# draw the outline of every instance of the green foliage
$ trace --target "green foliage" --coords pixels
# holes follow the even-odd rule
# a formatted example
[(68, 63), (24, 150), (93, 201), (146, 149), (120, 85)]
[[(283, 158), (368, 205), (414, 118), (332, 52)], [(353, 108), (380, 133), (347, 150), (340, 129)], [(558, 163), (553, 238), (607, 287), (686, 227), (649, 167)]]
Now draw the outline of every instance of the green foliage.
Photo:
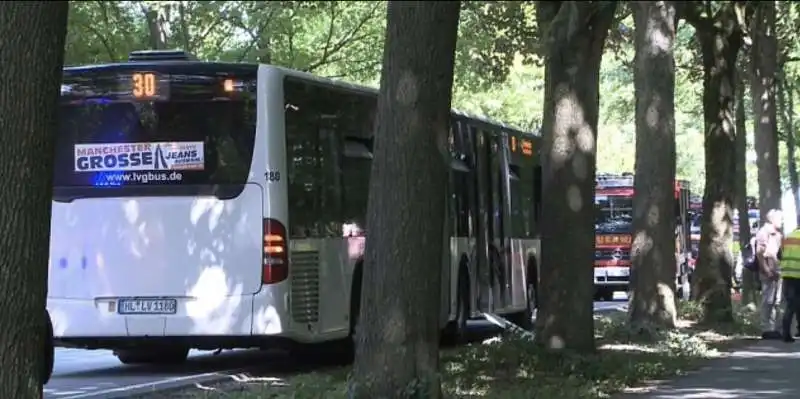
[(486, 89), (494, 83), (506, 81), (513, 66), (520, 60), (528, 64), (536, 60), (536, 51), (538, 43), (538, 37), (534, 6), (532, 2), (506, 1), (489, 2), (475, 1), (464, 1), (461, 12), (455, 72), (457, 87), (470, 92), (476, 88)]
[(71, 7), (66, 55), (67, 65), (123, 61), (131, 50), (151, 48), (154, 33), (148, 26), (146, 15), (150, 11), (156, 14), (157, 35), (161, 36), (167, 47), (187, 50), (201, 59), (240, 62), (265, 62), (333, 77), (345, 77), (358, 80), (372, 80), (378, 75), (385, 22), (385, 2), (312, 2), (290, 1), (268, 2), (185, 1), (179, 2), (149, 2), (145, 1), (117, 2), (88, 1), (71, 3)]
[[(68, 44), (66, 49), (68, 65), (120, 61), (132, 50), (150, 48), (151, 39), (146, 13), (152, 12), (157, 15), (157, 24), (168, 48), (179, 48), (190, 51), (201, 59), (241, 62), (265, 62), (338, 78), (345, 78), (369, 84), (377, 84), (385, 29), (386, 2), (366, 2), (278, 1), (274, 2), (178, 1), (163, 2), (147, 1), (115, 2), (87, 1), (71, 3)], [(492, 2), (467, 1), (463, 4), (456, 64), (457, 81), (465, 88), (482, 87), (505, 80), (515, 59), (520, 53), (526, 62), (535, 60), (536, 30), (532, 4), (512, 1)]]
[(73, 65), (120, 61), (124, 59), (128, 52), (145, 47), (144, 39), (146, 32), (143, 15), (132, 7), (125, 7), (122, 3), (95, 1), (71, 2), (69, 15), (67, 40), (65, 47), (65, 65)]
[[(146, 14), (153, 13), (167, 48), (186, 48), (201, 59), (231, 61), (265, 62), (374, 86), (378, 83), (385, 26), (386, 2), (312, 2), (141, 1), (119, 2), (86, 1), (72, 3), (65, 57), (68, 65), (123, 61), (131, 50), (149, 48), (152, 39)], [(456, 59), (454, 104), (465, 111), (503, 121), (521, 129), (536, 130), (540, 123), (544, 86), (544, 71), (539, 65), (542, 34), (549, 35), (538, 27), (535, 16), (535, 2), (501, 1), (497, 2), (465, 1), (462, 8)], [(633, 171), (634, 133), (634, 104), (632, 77), (632, 20), (625, 5), (617, 12), (617, 21), (610, 32), (601, 73), (601, 111), (598, 145), (598, 168), (604, 171)], [(704, 158), (702, 148), (701, 64), (693, 27), (681, 22), (676, 39), (676, 127), (678, 155), (677, 167), (678, 175), (691, 181), (693, 189), (701, 190), (704, 183)], [(778, 2), (778, 36), (784, 61), (785, 78), (794, 83), (800, 77), (800, 49), (796, 44), (800, 7), (794, 2)], [(755, 165), (748, 165), (749, 195), (756, 194)], [(748, 104), (748, 130), (752, 130), (751, 108)], [(712, 14), (717, 3), (706, 2)], [(785, 151), (782, 147), (782, 161), (785, 166)]]

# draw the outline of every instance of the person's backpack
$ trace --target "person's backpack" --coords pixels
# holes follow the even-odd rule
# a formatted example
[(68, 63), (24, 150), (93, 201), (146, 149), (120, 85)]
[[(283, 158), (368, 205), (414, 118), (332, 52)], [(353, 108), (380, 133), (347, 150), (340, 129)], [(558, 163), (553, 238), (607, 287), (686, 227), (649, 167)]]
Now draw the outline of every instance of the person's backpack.
[(753, 272), (758, 271), (758, 261), (754, 250), (751, 243), (749, 243), (742, 249), (741, 254), (744, 268)]

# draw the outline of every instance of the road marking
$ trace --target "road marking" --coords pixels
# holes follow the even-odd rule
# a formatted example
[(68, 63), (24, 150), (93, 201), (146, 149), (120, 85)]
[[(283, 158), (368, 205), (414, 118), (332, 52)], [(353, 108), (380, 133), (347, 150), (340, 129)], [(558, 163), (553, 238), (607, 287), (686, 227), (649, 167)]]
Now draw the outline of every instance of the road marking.
[[(137, 384), (127, 385), (120, 387), (99, 390), (91, 392), (74, 394), (76, 390), (69, 390), (73, 392), (56, 393), (56, 391), (50, 394), (63, 399), (80, 399), (102, 397), (108, 399), (112, 398), (125, 397), (137, 393), (131, 391), (146, 389), (152, 392), (158, 391), (169, 388), (169, 386), (184, 386), (189, 382), (194, 382), (199, 383), (217, 379), (233, 378), (235, 374), (241, 374), (247, 370), (242, 369), (235, 369), (231, 370), (213, 372), (184, 376), (174, 377)], [(71, 394), (71, 396), (62, 396)]]

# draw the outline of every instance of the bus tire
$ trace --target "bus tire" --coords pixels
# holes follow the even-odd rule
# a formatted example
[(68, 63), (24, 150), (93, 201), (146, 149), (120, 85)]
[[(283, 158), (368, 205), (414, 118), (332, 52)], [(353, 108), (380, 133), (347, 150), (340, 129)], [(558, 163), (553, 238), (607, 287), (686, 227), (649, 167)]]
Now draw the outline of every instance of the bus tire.
[(532, 331), (534, 327), (533, 318), (533, 312), (536, 308), (538, 303), (537, 301), (538, 295), (537, 288), (538, 288), (536, 271), (538, 270), (536, 262), (534, 258), (530, 258), (528, 261), (528, 268), (526, 290), (526, 309), (520, 312), (509, 314), (507, 318), (511, 322), (523, 329), (530, 331)]
[(363, 261), (359, 261), (356, 266), (351, 289), (349, 326), (349, 333), (347, 341), (345, 344), (345, 350), (343, 354), (347, 361), (352, 361), (355, 356), (355, 352), (357, 344), (360, 318), (360, 310), (362, 290), (363, 272)]
[(527, 290), (528, 301), (532, 311), (538, 309), (539, 300), (538, 281), (538, 264), (535, 257), (530, 257), (528, 263), (528, 285), (527, 283), (528, 292)]
[(443, 333), (443, 340), (448, 344), (458, 345), (467, 341), (467, 321), (471, 318), (470, 299), (470, 287), (469, 274), (466, 266), (463, 261), (458, 273), (457, 296), (455, 320), (448, 322)]
[(43, 385), (47, 384), (52, 376), (54, 365), (54, 338), (52, 322), (49, 315), (49, 312), (45, 311), (45, 315), (44, 360), (42, 366), (42, 374), (41, 376)]
[(362, 265), (362, 261), (359, 261), (356, 266), (353, 277), (351, 289), (350, 306), (350, 336), (355, 338), (360, 316), (360, 308), (362, 292), (363, 269)]

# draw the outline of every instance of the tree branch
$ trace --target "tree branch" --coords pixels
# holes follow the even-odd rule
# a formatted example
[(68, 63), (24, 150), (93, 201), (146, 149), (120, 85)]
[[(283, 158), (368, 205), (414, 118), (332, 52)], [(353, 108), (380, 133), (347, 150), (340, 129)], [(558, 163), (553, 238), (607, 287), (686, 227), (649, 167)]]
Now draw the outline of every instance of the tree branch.
[(337, 2), (329, 2), (331, 3), (326, 3), (329, 7), (329, 24), (327, 33), (325, 38), (325, 42), (319, 62), (321, 64), (326, 63), (330, 55), (332, 42), (336, 29), (335, 30), (337, 19), (336, 6)]
[(242, 62), (250, 53), (255, 47), (259, 41), (260, 36), (262, 35), (264, 31), (270, 24), (278, 9), (277, 7), (271, 7), (267, 4), (266, 7), (270, 7), (266, 18), (264, 18), (255, 30), (249, 28), (243, 20), (236, 21), (239, 28), (244, 30), (250, 37), (250, 41), (241, 54), (237, 61), (238, 62)]
[(335, 14), (331, 14), (331, 25), (330, 34), (326, 43), (323, 55), (319, 60), (304, 68), (305, 71), (312, 72), (321, 67), (331, 63), (330, 57), (352, 43), (359, 41), (371, 36), (371, 33), (357, 35), (366, 25), (369, 21), (376, 17), (379, 6), (376, 4), (366, 15), (362, 17), (352, 29), (334, 44), (331, 47), (330, 39), (332, 38), (334, 29), (333, 30)]
[(221, 16), (217, 16), (217, 18), (213, 23), (209, 24), (201, 34), (197, 36), (195, 40), (190, 43), (192, 48), (196, 48), (206, 42), (210, 34), (220, 25), (224, 22), (224, 18)]

